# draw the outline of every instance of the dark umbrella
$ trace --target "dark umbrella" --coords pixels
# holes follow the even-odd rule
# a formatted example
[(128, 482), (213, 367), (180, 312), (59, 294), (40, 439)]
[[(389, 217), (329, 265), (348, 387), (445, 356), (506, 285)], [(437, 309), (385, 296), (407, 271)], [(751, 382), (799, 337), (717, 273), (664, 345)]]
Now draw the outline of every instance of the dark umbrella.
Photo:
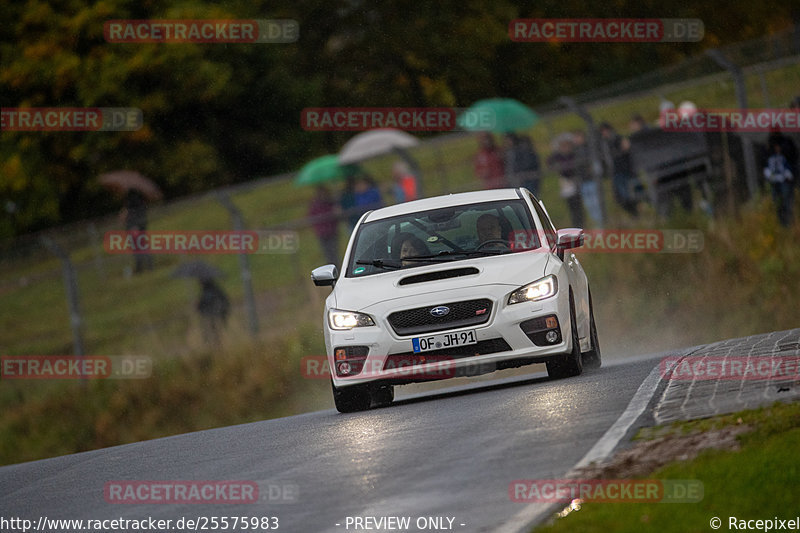
[(130, 190), (137, 190), (144, 196), (151, 201), (161, 199), (163, 195), (159, 187), (151, 180), (136, 171), (128, 170), (120, 170), (102, 174), (98, 180), (100, 184), (107, 188), (124, 193)]
[(182, 263), (172, 272), (172, 277), (198, 278), (200, 280), (207, 280), (224, 277), (223, 272), (217, 268), (201, 260), (194, 260)]

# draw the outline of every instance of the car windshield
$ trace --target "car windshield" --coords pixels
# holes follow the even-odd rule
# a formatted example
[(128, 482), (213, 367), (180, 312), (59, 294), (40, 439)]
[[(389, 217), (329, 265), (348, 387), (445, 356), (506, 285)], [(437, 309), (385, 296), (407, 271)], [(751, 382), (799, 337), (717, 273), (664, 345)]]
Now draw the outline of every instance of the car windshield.
[(540, 248), (540, 241), (530, 212), (522, 200), (506, 200), (456, 206), (412, 213), (366, 223), (360, 226), (346, 273), (347, 277), (359, 277), (392, 270), (409, 268), (441, 262), (457, 261), (476, 257), (508, 254)]

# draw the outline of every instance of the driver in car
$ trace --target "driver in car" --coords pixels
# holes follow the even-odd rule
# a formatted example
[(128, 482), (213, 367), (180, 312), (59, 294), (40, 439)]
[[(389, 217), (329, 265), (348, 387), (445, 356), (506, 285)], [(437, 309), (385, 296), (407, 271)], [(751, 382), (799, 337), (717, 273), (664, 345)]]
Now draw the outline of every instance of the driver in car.
[(489, 214), (483, 214), (476, 220), (476, 230), (478, 238), (479, 247), (492, 241), (504, 241), (500, 221), (497, 216)]

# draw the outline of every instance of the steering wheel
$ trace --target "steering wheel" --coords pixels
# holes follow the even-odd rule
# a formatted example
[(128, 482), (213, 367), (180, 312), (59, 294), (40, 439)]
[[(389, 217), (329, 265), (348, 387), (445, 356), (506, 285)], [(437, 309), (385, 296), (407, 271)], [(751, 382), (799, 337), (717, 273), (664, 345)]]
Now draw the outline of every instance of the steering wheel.
[(491, 244), (498, 244), (502, 245), (506, 248), (510, 248), (508, 244), (505, 240), (501, 239), (490, 239), (480, 244), (475, 250), (479, 250), (484, 247)]

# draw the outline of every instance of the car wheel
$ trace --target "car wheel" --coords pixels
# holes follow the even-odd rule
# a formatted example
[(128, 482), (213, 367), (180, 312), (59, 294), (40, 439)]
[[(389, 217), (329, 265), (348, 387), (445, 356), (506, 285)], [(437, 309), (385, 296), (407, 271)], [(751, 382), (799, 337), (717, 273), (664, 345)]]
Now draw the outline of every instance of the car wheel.
[(601, 354), (593, 310), (591, 292), (589, 292), (590, 316), (590, 333), (591, 349), (583, 354), (583, 363), (585, 368), (592, 369), (600, 368), (602, 363)]
[(372, 389), (371, 394), (373, 406), (378, 407), (382, 407), (390, 405), (394, 399), (394, 387), (391, 385), (380, 385)]
[(583, 370), (583, 364), (579, 341), (573, 296), (570, 292), (570, 313), (572, 346), (572, 350), (561, 359), (546, 362), (547, 371), (550, 378), (557, 379), (580, 375)]
[(364, 385), (355, 385), (343, 388), (337, 388), (331, 380), (332, 391), (336, 408), (340, 413), (348, 413), (366, 410), (370, 407), (371, 399), (371, 395), (368, 386)]

